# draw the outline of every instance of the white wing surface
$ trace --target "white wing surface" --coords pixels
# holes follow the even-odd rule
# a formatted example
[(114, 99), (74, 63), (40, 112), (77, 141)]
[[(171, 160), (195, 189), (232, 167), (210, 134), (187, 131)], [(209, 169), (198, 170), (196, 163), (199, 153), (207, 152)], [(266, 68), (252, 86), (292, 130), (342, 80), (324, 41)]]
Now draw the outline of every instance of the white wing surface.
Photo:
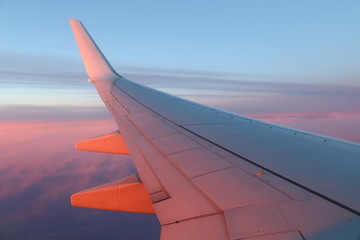
[[(213, 108), (176, 97), (125, 79), (115, 72), (79, 21), (71, 19), (71, 23), (88, 75), (117, 123), (121, 136), (126, 143), (118, 143), (119, 148), (124, 148), (123, 152), (129, 152), (139, 173), (137, 178), (120, 182), (133, 192), (131, 196), (120, 187), (115, 192), (120, 195), (115, 209), (110, 206), (105, 209), (146, 212), (155, 212), (161, 224), (161, 239), (226, 239), (281, 240), (320, 239), (351, 240), (360, 239), (360, 145), (281, 126)], [(133, 201), (134, 197), (144, 199), (141, 207)], [(144, 190), (133, 190), (133, 186), (144, 186)], [(83, 205), (76, 203), (78, 195), (74, 194), (73, 205)], [(95, 190), (85, 192), (94, 195)], [(108, 191), (116, 189), (107, 186)], [(132, 208), (127, 208), (128, 201)], [(91, 201), (87, 194), (87, 201)], [(92, 207), (102, 208), (97, 205)]]

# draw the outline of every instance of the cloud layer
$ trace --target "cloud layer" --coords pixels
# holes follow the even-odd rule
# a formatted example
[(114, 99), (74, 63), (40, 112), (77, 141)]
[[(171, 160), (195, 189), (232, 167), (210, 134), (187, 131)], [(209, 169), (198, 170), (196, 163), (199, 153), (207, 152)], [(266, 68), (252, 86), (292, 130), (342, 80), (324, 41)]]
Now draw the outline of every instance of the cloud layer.
[[(45, 122), (19, 123), (0, 122), (0, 145), (2, 149), (0, 160), (0, 181), (3, 185), (0, 189), (0, 211), (2, 216), (0, 220), (0, 235), (5, 239), (24, 239), (31, 238), (42, 239), (51, 233), (54, 238), (71, 239), (86, 237), (91, 232), (89, 239), (99, 239), (105, 233), (112, 237), (125, 236), (125, 238), (132, 236), (136, 239), (143, 239), (148, 236), (152, 239), (157, 239), (159, 232), (159, 226), (154, 215), (133, 215), (129, 217), (128, 214), (111, 213), (106, 211), (93, 210), (70, 207), (70, 194), (101, 184), (123, 178), (137, 172), (130, 158), (125, 156), (77, 151), (74, 148), (74, 142), (112, 131), (117, 128), (113, 121), (103, 120), (88, 120), (90, 121)], [(133, 228), (141, 228), (143, 224), (148, 225), (144, 228), (144, 232), (134, 233)], [(60, 228), (53, 225), (61, 222)], [(18, 225), (24, 226), (19, 230)], [(85, 228), (91, 229), (86, 232)], [(138, 223), (134, 222), (137, 218)]]
[[(132, 236), (133, 239), (157, 239), (159, 234), (159, 226), (155, 216), (107, 212), (69, 207), (69, 196), (73, 193), (95, 185), (124, 177), (136, 171), (129, 157), (74, 151), (74, 145), (76, 141), (113, 131), (116, 126), (91, 85), (86, 82), (87, 78), (82, 69), (81, 63), (47, 57), (14, 55), (7, 53), (7, 61), (0, 60), (0, 97), (0, 144), (2, 151), (0, 158), (0, 210), (2, 214), (0, 221), (0, 238), (23, 239), (34, 237), (45, 238), (47, 233), (56, 238), (82, 238), (95, 239), (105, 233), (111, 238)], [(211, 72), (188, 70), (145, 68), (130, 66), (119, 66), (121, 74), (130, 79), (179, 96), (209, 105), (268, 121), (360, 143), (360, 84), (352, 79), (341, 82), (331, 81), (323, 82), (250, 74)], [(25, 227), (19, 231), (18, 225)]]

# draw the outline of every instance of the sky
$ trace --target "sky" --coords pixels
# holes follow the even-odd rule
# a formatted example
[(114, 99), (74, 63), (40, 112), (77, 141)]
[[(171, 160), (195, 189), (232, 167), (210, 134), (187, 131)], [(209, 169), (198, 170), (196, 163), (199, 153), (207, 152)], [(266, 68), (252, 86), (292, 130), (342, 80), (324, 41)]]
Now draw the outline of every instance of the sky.
[(70, 207), (69, 197), (72, 193), (136, 173), (130, 157), (74, 151), (74, 142), (113, 131), (117, 127), (87, 78), (68, 20), (74, 18), (81, 20), (112, 65), (119, 73), (127, 78), (175, 95), (216, 107), (264, 120), (355, 142), (360, 142), (360, 0), (305, 0), (299, 1), (277, 0), (195, 1), (90, 1), (0, 0), (0, 147), (2, 153), (0, 157), (0, 213), (3, 217), (0, 221), (0, 239), (56, 239), (60, 238), (75, 239), (82, 237), (97, 239), (100, 235), (112, 240), (121, 236), (125, 239), (158, 239), (160, 228), (154, 215), (119, 213)]

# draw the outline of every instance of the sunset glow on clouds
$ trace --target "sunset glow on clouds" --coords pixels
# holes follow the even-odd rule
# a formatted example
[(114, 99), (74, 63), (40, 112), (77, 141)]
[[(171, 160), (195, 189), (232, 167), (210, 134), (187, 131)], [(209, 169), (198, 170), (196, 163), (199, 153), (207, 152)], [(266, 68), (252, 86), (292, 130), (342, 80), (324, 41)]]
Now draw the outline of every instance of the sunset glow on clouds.
[[(75, 208), (70, 206), (70, 195), (88, 188), (101, 184), (123, 178), (136, 172), (131, 159), (127, 156), (76, 151), (74, 147), (75, 142), (115, 130), (113, 121), (99, 118), (90, 120), (74, 121), (42, 120), (27, 122), (0, 121), (0, 144), (2, 151), (0, 162), (0, 181), (3, 185), (0, 189), (0, 211), (2, 216), (0, 220), (0, 237), (16, 239), (25, 239), (31, 236), (41, 236), (57, 224), (71, 224), (62, 232), (55, 228), (51, 231), (54, 237), (67, 239), (76, 238), (76, 231), (81, 231), (82, 224), (88, 228), (104, 225), (101, 230), (94, 229), (93, 238), (109, 231), (114, 238), (120, 234), (126, 234), (134, 228), (146, 223), (150, 229), (146, 235), (152, 232), (155, 239), (158, 235), (159, 228), (155, 216), (151, 215), (137, 216), (139, 224), (134, 223), (131, 216), (99, 210), (88, 211), (87, 209)], [(115, 221), (124, 226), (128, 226), (127, 230), (116, 228), (116, 225), (107, 224), (102, 218)], [(143, 239), (144, 235), (137, 233), (134, 238)], [(40, 232), (36, 233), (29, 232), (31, 229)], [(22, 225), (22, 229), (17, 228), (18, 223)]]
[[(75, 151), (74, 146), (75, 142), (96, 135), (109, 132), (115, 129), (112, 122), (101, 120), (96, 121), (79, 122), (73, 122), (7, 123), (1, 122), (0, 132), (2, 137), (0, 140), (0, 144), (4, 150), (2, 154), (0, 164), (1, 173), (0, 178), (3, 185), (0, 191), (0, 201), (3, 202), (34, 186), (41, 185), (44, 190), (30, 204), (41, 206), (42, 210), (46, 211), (47, 206), (49, 205), (65, 192), (74, 192), (82, 190), (85, 186), (90, 187), (100, 183), (104, 183), (109, 180), (115, 180), (131, 174), (135, 171), (133, 166), (128, 156), (109, 155)], [(59, 182), (51, 183), (47, 181), (51, 179)], [(98, 179), (93, 179), (96, 174)]]
[[(86, 82), (82, 74), (74, 73), (56, 73), (54, 69), (49, 69), (45, 77), (35, 71), (26, 80), (21, 72), (0, 72), (2, 82), (11, 79), (1, 98), (5, 99), (0, 109), (0, 144), (4, 150), (0, 162), (0, 179), (5, 183), (0, 190), (0, 201), (5, 201), (40, 184), (45, 190), (55, 183), (57, 191), (44, 191), (33, 200), (32, 204), (41, 205), (41, 212), (46, 212), (47, 205), (59, 198), (65, 192), (69, 194), (85, 188), (126, 176), (136, 171), (129, 157), (74, 151), (74, 142), (110, 132), (116, 129), (114, 122), (94, 90), (92, 85)], [(331, 84), (325, 85), (291, 81), (277, 80), (267, 76), (235, 75), (221, 73), (149, 69), (139, 69), (139, 74), (131, 73), (138, 68), (124, 68), (132, 71), (123, 74), (130, 79), (188, 99), (264, 120), (351, 141), (360, 142), (360, 111), (358, 111), (360, 86), (355, 84)], [(31, 99), (34, 92), (47, 92), (53, 96), (53, 89), (57, 89), (62, 98), (52, 101), (39, 102), (36, 106), (32, 101), (26, 102), (27, 98)], [(18, 86), (24, 87), (24, 94), (19, 96), (19, 104), (9, 104), (8, 98)], [(46, 185), (43, 181), (56, 175), (62, 181)], [(83, 105), (76, 100), (90, 98), (90, 102)], [(66, 94), (70, 89), (73, 93), (70, 103)], [(47, 77), (52, 75), (51, 82)], [(58, 79), (69, 79), (64, 82)]]
[[(53, 228), (52, 224), (60, 215), (61, 223), (72, 222), (71, 227), (74, 231), (58, 232), (55, 227), (52, 231), (57, 236), (70, 238), (83, 226), (102, 226), (91, 235), (112, 232), (114, 238), (142, 224), (146, 224), (147, 229), (144, 233), (149, 238), (149, 231), (155, 240), (159, 235), (159, 227), (155, 216), (148, 215), (136, 217), (131, 221), (133, 215), (111, 213), (98, 210), (89, 210), (70, 207), (70, 195), (81, 190), (128, 176), (136, 172), (131, 159), (125, 156), (76, 151), (73, 146), (75, 142), (110, 132), (116, 129), (116, 125), (96, 94), (88, 86), (93, 87), (85, 82), (87, 86), (83, 89), (81, 83), (74, 86), (75, 98), (81, 99), (87, 95), (93, 98), (94, 105), (76, 105), (76, 101), (59, 105), (55, 102), (36, 105), (30, 104), (3, 104), (0, 109), (0, 146), (2, 146), (2, 154), (0, 160), (0, 180), (2, 184), (0, 191), (0, 210), (5, 218), (0, 219), (0, 224), (8, 230), (0, 230), (1, 235), (19, 239), (36, 234), (26, 230), (21, 231), (10, 226), (19, 222), (24, 226), (35, 221), (40, 235), (45, 232), (43, 228)], [(223, 80), (218, 77), (208, 77), (209, 73), (196, 73), (197, 77), (188, 79), (176, 72), (168, 73), (164, 76), (154, 73), (133, 74), (129, 73), (127, 77), (150, 86), (196, 101), (267, 121), (356, 142), (360, 142), (359, 87), (352, 85), (327, 86), (292, 83), (270, 80), (262, 82)], [(27, 92), (37, 88), (40, 91), (49, 91), (59, 83), (51, 83), (44, 88), (47, 82), (36, 77), (39, 82), (30, 86), (22, 83)], [(119, 229), (115, 226), (107, 223), (115, 218), (115, 222), (129, 227)], [(129, 236), (141, 239), (145, 236), (140, 233), (129, 232)], [(59, 85), (58, 90), (67, 92), (69, 88)], [(8, 89), (16, 88), (17, 82)], [(98, 222), (103, 217), (106, 221)]]

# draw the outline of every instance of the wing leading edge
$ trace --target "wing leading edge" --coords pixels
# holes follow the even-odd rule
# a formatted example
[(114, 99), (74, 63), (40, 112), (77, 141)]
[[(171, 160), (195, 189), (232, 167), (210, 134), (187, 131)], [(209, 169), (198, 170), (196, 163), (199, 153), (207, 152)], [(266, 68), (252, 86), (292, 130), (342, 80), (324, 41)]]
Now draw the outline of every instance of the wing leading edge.
[(164, 93), (127, 80), (116, 73), (80, 22), (76, 20), (70, 20), (87, 72), (105, 104), (113, 116), (139, 173), (138, 177), (144, 186), (162, 226), (161, 239), (255, 239), (259, 240), (272, 239), (356, 239), (360, 234), (360, 175), (356, 172), (360, 167), (360, 145), (284, 127), (205, 106)]

